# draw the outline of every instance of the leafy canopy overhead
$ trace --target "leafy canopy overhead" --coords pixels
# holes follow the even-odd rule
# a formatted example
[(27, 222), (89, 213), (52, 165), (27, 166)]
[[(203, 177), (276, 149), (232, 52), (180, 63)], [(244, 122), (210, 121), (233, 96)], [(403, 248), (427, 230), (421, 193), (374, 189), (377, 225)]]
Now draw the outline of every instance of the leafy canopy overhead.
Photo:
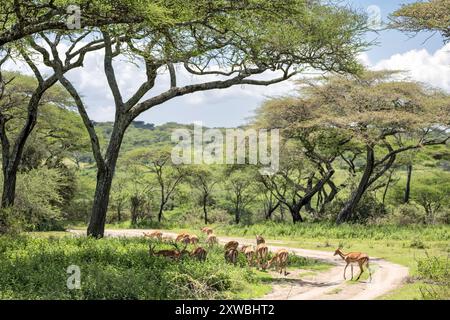
[(398, 10), (393, 13), (391, 17), (393, 21), (392, 26), (404, 31), (416, 33), (423, 31), (436, 31), (440, 33), (444, 36), (445, 41), (450, 40), (450, 0), (432, 0), (424, 2), (420, 2), (404, 5)]

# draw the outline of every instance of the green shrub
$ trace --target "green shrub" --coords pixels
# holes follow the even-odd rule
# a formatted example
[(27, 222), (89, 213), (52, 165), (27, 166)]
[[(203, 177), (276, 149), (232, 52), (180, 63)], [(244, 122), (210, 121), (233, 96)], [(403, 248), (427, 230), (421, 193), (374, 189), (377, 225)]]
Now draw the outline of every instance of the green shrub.
[(428, 257), (418, 261), (418, 269), (419, 277), (426, 283), (420, 289), (423, 299), (440, 300), (450, 300), (450, 265), (449, 258), (439, 257), (434, 257), (426, 256)]
[(400, 225), (421, 224), (425, 224), (425, 220), (426, 216), (424, 210), (416, 205), (411, 203), (403, 204), (396, 207), (390, 217), (390, 222)]

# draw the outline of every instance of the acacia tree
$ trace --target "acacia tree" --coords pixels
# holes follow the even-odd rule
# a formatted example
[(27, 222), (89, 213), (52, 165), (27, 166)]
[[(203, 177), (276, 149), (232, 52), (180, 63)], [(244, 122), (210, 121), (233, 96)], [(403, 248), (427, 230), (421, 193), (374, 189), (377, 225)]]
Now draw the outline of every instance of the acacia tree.
[[(49, 95), (48, 90), (53, 87), (58, 80), (56, 72), (45, 75), (36, 64), (34, 56), (35, 52), (30, 48), (25, 48), (24, 43), (17, 43), (6, 51), (5, 57), (1, 60), (0, 69), (0, 73), (2, 73), (1, 67), (14, 51), (24, 61), (33, 72), (36, 82), (26, 87), (24, 83), (23, 90), (18, 90), (14, 83), (3, 83), (2, 88), (2, 96), (0, 102), (0, 136), (2, 151), (2, 166), (3, 180), (2, 207), (8, 207), (13, 205), (15, 196), (17, 173), (26, 143), (32, 132), (37, 122), (39, 107), (46, 103), (46, 94)], [(86, 54), (91, 51), (97, 50), (100, 45), (96, 42), (90, 42), (75, 49), (84, 36), (77, 38), (71, 37), (73, 44), (65, 52), (67, 59), (60, 64), (59, 74), (63, 74), (81, 66)], [(9, 123), (14, 119), (13, 112), (16, 108), (21, 108), (25, 109), (22, 123), (15, 121), (14, 130), (8, 130)], [(35, 41), (30, 39), (33, 47), (39, 49)], [(56, 45), (43, 35), (44, 39), (53, 45)], [(59, 38), (55, 40), (59, 42)], [(4, 79), (1, 75), (0, 79)]]
[(204, 218), (204, 223), (208, 225), (208, 213), (207, 209), (208, 205), (212, 200), (212, 193), (214, 188), (218, 181), (218, 178), (214, 174), (212, 170), (205, 166), (202, 166), (191, 169), (189, 173), (189, 181), (191, 186), (196, 189), (200, 192), (200, 201), (203, 208)]
[[(265, 185), (279, 201), (289, 208), (295, 222), (303, 220), (298, 212), (304, 207), (309, 213), (316, 214), (322, 212), (327, 204), (333, 200), (342, 186), (338, 186), (331, 180), (334, 172), (333, 165), (336, 158), (351, 149), (350, 139), (344, 134), (333, 128), (323, 128), (313, 121), (315, 114), (314, 110), (316, 106), (301, 98), (291, 97), (287, 98), (277, 98), (266, 101), (257, 111), (254, 126), (261, 128), (274, 128), (279, 129), (285, 141), (285, 150), (281, 153), (284, 158), (281, 175), (266, 178), (262, 177), (262, 181)], [(312, 198), (317, 195), (317, 200), (315, 210), (311, 202)], [(286, 192), (290, 189), (289, 193), (286, 200)]]
[(254, 172), (251, 170), (254, 168), (243, 168), (236, 166), (229, 166), (225, 172), (226, 176), (228, 177), (225, 186), (226, 191), (227, 189), (227, 196), (233, 207), (235, 219), (234, 219), (236, 224), (240, 223), (242, 216), (246, 209), (254, 200), (256, 196), (256, 193), (254, 189)]
[(330, 77), (323, 83), (312, 82), (304, 92), (312, 104), (316, 104), (316, 122), (331, 128), (338, 128), (351, 137), (353, 141), (360, 145), (360, 149), (364, 152), (365, 163), (357, 187), (352, 191), (350, 196), (337, 218), (337, 223), (341, 223), (352, 219), (353, 214), (364, 193), (391, 169), (399, 154), (411, 150), (419, 149), (429, 145), (444, 144), (449, 140), (448, 132), (450, 97), (445, 93), (429, 89), (417, 83), (391, 79), (396, 72), (381, 71), (377, 72), (367, 72), (359, 77), (340, 76)]
[(310, 205), (312, 199), (319, 191), (323, 189), (326, 183), (331, 179), (335, 172), (331, 165), (333, 159), (330, 159), (324, 163), (317, 164), (307, 158), (298, 146), (298, 142), (291, 142), (286, 144), (282, 151), (282, 158), (280, 162), (280, 169), (275, 174), (267, 176), (262, 175), (258, 178), (264, 186), (273, 194), (275, 198), (288, 208), (292, 217), (293, 223), (304, 222), (300, 211)]
[[(104, 57), (104, 69), (116, 109), (115, 120), (111, 138), (103, 155), (96, 134), (86, 112), (83, 102), (74, 85), (61, 74), (59, 80), (73, 96), (91, 138), (92, 147), (98, 170), (96, 190), (88, 234), (97, 237), (102, 237), (112, 181), (122, 140), (127, 128), (133, 120), (144, 112), (174, 98), (201, 91), (227, 88), (237, 85), (268, 85), (284, 81), (308, 67), (327, 71), (354, 72), (360, 69), (354, 57), (366, 45), (360, 38), (365, 29), (365, 18), (345, 8), (301, 0), (263, 1), (258, 0), (225, 2), (219, 1), (205, 3), (192, 0), (171, 3), (163, 1), (159, 3), (165, 14), (163, 20), (122, 29), (103, 29), (102, 36), (105, 44)], [(118, 84), (113, 60), (125, 53), (139, 59), (144, 66), (147, 79), (128, 99), (124, 99)], [(144, 96), (154, 87), (159, 70), (168, 70), (170, 77), (170, 85), (167, 91), (148, 98)], [(180, 69), (199, 77), (201, 82), (183, 86), (176, 80)], [(126, 34), (129, 38), (120, 45), (114, 45), (115, 33)], [(279, 72), (273, 78), (266, 80), (254, 78), (268, 71)], [(48, 65), (58, 71), (60, 62), (55, 59)], [(202, 76), (209, 78), (216, 76), (217, 80), (201, 81)]]
[(408, 32), (417, 33), (423, 31), (432, 31), (441, 33), (445, 41), (450, 40), (450, 0), (430, 0), (423, 2), (418, 2), (402, 5), (402, 7), (393, 13), (391, 16), (392, 21), (391, 26), (398, 29)]
[(157, 184), (159, 188), (159, 199), (160, 197), (158, 212), (158, 221), (161, 222), (164, 210), (167, 204), (183, 180), (185, 179), (188, 172), (183, 165), (173, 165), (171, 158), (171, 149), (165, 147), (153, 149), (141, 148), (129, 152), (127, 156), (129, 160), (137, 162), (149, 172), (155, 176)]

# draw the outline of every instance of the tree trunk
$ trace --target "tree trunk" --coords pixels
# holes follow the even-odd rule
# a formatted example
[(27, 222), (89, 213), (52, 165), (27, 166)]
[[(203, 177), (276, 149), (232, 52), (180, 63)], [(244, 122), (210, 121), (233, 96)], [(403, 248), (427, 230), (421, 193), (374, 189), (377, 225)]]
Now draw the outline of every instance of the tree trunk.
[(207, 206), (207, 196), (208, 195), (204, 196), (203, 201), (203, 205), (204, 217), (204, 221), (205, 225), (208, 224)]
[(235, 223), (238, 224), (239, 224), (240, 220), (240, 213), (239, 204), (237, 204), (235, 208)]
[(121, 222), (122, 218), (121, 220), (121, 205), (120, 203), (117, 207), (117, 216), (118, 222)]
[(97, 163), (98, 168), (97, 177), (97, 181), (90, 221), (87, 231), (87, 235), (97, 238), (102, 238), (104, 235), (104, 230), (109, 201), (109, 198), (113, 179), (119, 153), (124, 134), (129, 122), (124, 122), (124, 119), (116, 119), (116, 120), (106, 154), (104, 166), (102, 167)]
[(387, 194), (389, 188), (392, 180), (392, 176), (393, 172), (392, 170), (389, 175), (388, 180), (386, 184), (385, 191), (384, 189), (382, 201), (383, 206), (385, 205), (385, 201)]
[(279, 200), (275, 206), (273, 206), (270, 204), (265, 215), (265, 219), (268, 220), (270, 220), (272, 216), (272, 215), (275, 211), (280, 205), (280, 201)]
[(343, 208), (340, 212), (335, 223), (339, 224), (348, 221), (352, 218), (354, 211), (369, 185), (370, 178), (372, 174), (374, 168), (374, 164), (375, 160), (373, 148), (369, 146), (366, 147), (367, 152), (366, 159), (366, 166), (362, 177), (360, 181), (357, 190), (353, 191), (349, 199), (346, 203)]
[(163, 212), (164, 204), (163, 201), (160, 205), (159, 211), (158, 214), (158, 222), (161, 222), (162, 220)]
[(3, 187), (2, 200), (1, 204), (2, 208), (6, 208), (9, 207), (14, 206), (16, 185), (17, 171), (18, 168), (8, 169), (10, 168), (5, 168), (3, 171), (3, 178), (4, 176)]
[(289, 210), (292, 216), (293, 222), (295, 225), (298, 222), (303, 222), (303, 219), (300, 214), (301, 207), (299, 206), (295, 206), (293, 207), (289, 207)]
[[(304, 202), (305, 210), (309, 213), (314, 214), (315, 212), (316, 211), (312, 208), (311, 201), (313, 196), (309, 196), (311, 197), (307, 197)], [(307, 189), (309, 193), (313, 188), (313, 176), (312, 176), (308, 178), (307, 183)]]
[(413, 167), (412, 164), (408, 164), (407, 167), (407, 178), (405, 190), (404, 199), (404, 204), (409, 203), (410, 197), (411, 179)]

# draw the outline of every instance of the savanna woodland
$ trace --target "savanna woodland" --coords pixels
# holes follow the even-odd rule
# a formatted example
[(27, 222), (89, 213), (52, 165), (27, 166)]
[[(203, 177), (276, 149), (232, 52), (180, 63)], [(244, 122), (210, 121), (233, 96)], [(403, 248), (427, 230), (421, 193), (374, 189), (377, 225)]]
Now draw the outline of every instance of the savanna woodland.
[[(3, 0), (0, 9), (0, 133), (1, 147), (0, 272), (0, 299), (281, 299), (290, 298), (365, 299), (449, 299), (450, 207), (450, 158), (449, 139), (450, 111), (449, 0), (433, 0), (399, 4), (384, 18), (382, 29), (413, 39), (425, 32), (447, 49), (441, 76), (447, 87), (420, 81), (401, 68), (373, 68), (361, 61), (362, 54), (380, 45), (366, 36), (374, 31), (373, 18), (364, 9), (345, 1), (270, 0)], [(142, 120), (149, 110), (160, 112), (170, 103), (182, 110), (187, 98), (207, 94), (212, 104), (222, 102), (225, 92), (250, 92), (254, 90), (264, 96), (250, 118), (242, 115), (240, 146), (248, 147), (252, 131), (279, 132), (279, 163), (276, 171), (267, 173), (245, 153), (243, 162), (178, 164), (173, 162), (174, 130), (194, 131), (194, 123), (184, 122), (174, 113), (172, 120), (158, 124)], [(84, 84), (83, 73), (92, 69), (92, 56), (96, 61), (97, 82), (94, 89)], [(90, 96), (97, 93), (108, 121), (97, 120)], [(267, 95), (255, 88), (279, 86), (292, 88), (283, 94)], [(348, 263), (356, 263), (358, 277), (349, 275)], [(219, 135), (231, 128), (211, 125)], [(204, 137), (204, 147), (218, 141)], [(316, 276), (323, 280), (321, 285), (313, 283)], [(329, 280), (339, 273), (339, 283)], [(278, 284), (289, 283), (288, 290)]]

